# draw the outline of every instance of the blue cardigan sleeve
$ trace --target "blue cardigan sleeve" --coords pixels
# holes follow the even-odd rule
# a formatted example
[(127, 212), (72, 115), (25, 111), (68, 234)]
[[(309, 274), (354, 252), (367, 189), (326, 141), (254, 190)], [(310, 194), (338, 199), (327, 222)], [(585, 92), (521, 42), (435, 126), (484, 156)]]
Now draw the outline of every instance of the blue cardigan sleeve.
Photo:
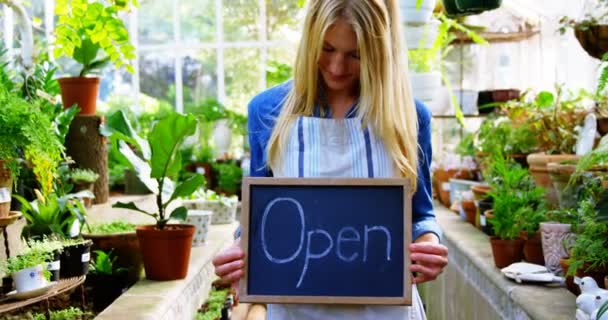
[(419, 150), (417, 189), (413, 196), (412, 205), (413, 222), (412, 231), (414, 240), (426, 233), (435, 233), (441, 240), (442, 232), (436, 220), (432, 196), (431, 177), (430, 166), (432, 158), (431, 121), (431, 115), (428, 109), (421, 103), (416, 100), (416, 106), (418, 117), (418, 138)]

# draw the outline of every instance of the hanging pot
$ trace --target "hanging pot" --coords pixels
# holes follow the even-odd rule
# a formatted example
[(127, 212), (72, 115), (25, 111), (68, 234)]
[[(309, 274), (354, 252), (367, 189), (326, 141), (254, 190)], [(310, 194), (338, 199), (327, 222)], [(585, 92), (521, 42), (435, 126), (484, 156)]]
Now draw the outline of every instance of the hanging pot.
[(75, 104), (80, 108), (80, 115), (96, 115), (96, 105), (99, 89), (100, 79), (95, 77), (94, 78), (82, 77), (73, 77), (71, 78), (62, 78), (58, 79), (61, 90), (61, 94), (64, 108), (69, 108)]
[(592, 57), (596, 58), (601, 60), (603, 55), (608, 52), (608, 25), (593, 25), (585, 28), (584, 30), (579, 28), (575, 28), (574, 32), (577, 39), (582, 48)]
[(450, 17), (472, 15), (478, 14), (482, 12), (499, 8), (502, 4), (502, 0), (443, 0), (444, 7), (448, 16)]

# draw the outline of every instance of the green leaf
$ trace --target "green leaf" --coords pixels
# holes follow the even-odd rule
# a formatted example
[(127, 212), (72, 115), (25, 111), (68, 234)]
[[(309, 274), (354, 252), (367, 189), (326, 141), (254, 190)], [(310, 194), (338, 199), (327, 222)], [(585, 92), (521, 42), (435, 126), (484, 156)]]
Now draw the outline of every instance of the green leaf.
[(197, 190), (205, 184), (205, 180), (204, 176), (198, 174), (191, 177), (177, 186), (174, 191), (168, 203), (172, 201), (177, 198), (190, 196), (193, 192)]
[(548, 107), (552, 106), (555, 102), (555, 100), (554, 96), (551, 92), (543, 91), (538, 94), (538, 95), (536, 99), (536, 104), (541, 107)]
[(181, 115), (176, 113), (172, 113), (156, 123), (151, 132), (148, 139), (150, 143), (152, 152), (151, 163), (152, 170), (151, 175), (153, 178), (160, 179), (167, 177), (174, 177), (178, 175), (182, 165), (179, 148), (187, 137), (195, 133), (198, 121), (193, 115)]
[(100, 48), (99, 46), (95, 44), (89, 39), (82, 40), (81, 46), (74, 48), (74, 59), (79, 63), (86, 67), (95, 59)]
[(151, 157), (151, 151), (148, 142), (140, 137), (132, 127), (124, 112), (121, 110), (110, 115), (104, 125), (100, 127), (100, 133), (105, 136), (110, 137), (114, 140), (120, 139), (132, 145), (135, 145), (141, 153), (143, 158), (148, 161)]
[(602, 305), (598, 310), (597, 314), (596, 319), (601, 319), (603, 315), (607, 313), (608, 311), (608, 301), (607, 301), (602, 304)]
[(187, 219), (187, 215), (188, 211), (185, 207), (182, 206), (177, 208), (171, 213), (170, 218), (171, 219), (182, 221), (184, 221)]
[(131, 210), (139, 212), (147, 215), (152, 217), (156, 219), (158, 215), (156, 214), (150, 213), (142, 209), (138, 208), (136, 204), (133, 202), (124, 203), (122, 202), (118, 202), (112, 205), (113, 208), (119, 208)]

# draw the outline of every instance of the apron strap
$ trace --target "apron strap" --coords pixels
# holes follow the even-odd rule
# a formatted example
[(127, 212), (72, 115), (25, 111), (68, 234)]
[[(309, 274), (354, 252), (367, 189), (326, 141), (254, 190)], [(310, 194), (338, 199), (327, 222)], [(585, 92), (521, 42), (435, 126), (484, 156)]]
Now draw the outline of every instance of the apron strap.
[(374, 178), (373, 161), (371, 143), (370, 135), (369, 131), (369, 127), (364, 128), (364, 135), (367, 161), (368, 177), (370, 178)]
[(298, 177), (303, 179), (304, 175), (304, 144), (303, 123), (303, 117), (299, 117), (298, 120), (298, 151), (299, 149), (298, 156)]

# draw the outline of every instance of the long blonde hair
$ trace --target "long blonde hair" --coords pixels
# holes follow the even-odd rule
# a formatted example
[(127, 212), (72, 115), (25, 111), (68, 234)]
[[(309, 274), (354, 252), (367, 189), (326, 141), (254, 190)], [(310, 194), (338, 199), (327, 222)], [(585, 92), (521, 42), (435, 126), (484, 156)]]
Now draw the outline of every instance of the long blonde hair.
[(322, 48), (324, 36), (329, 27), (339, 19), (344, 18), (352, 27), (357, 37), (360, 59), (360, 94), (357, 112), (365, 125), (372, 124), (375, 134), (381, 138), (395, 165), (403, 177), (410, 178), (415, 186), (417, 175), (418, 148), (417, 141), (417, 116), (408, 78), (406, 47), (403, 43), (399, 15), (398, 0), (310, 0), (294, 69), (293, 85), (285, 100), (269, 141), (266, 152), (269, 166), (273, 169), (281, 166), (281, 156), (286, 147), (289, 130), (298, 116), (311, 116), (318, 97), (319, 79), (318, 63)]

